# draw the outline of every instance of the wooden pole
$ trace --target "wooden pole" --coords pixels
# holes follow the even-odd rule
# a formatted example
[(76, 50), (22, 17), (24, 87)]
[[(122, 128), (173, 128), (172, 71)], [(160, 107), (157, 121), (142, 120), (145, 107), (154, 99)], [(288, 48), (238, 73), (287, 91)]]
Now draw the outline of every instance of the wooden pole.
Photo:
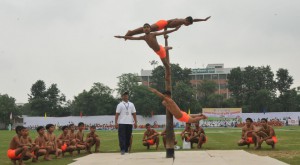
[[(166, 111), (166, 158), (175, 158), (174, 149), (174, 135), (173, 120), (173, 116), (167, 109)], [(167, 48), (166, 51), (166, 56), (169, 67), (165, 67), (165, 88), (167, 91), (171, 91), (172, 90), (171, 85), (171, 72), (170, 63), (169, 52)], [(164, 36), (165, 40), (165, 47), (169, 46), (168, 45), (168, 35), (166, 35)]]

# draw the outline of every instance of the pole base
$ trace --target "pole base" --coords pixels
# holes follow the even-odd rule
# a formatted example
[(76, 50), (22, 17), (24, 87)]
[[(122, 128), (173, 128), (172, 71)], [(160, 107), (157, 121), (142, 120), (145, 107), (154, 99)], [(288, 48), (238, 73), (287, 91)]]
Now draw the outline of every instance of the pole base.
[(174, 152), (174, 148), (170, 148), (172, 149), (166, 149), (166, 158), (174, 158), (175, 157)]

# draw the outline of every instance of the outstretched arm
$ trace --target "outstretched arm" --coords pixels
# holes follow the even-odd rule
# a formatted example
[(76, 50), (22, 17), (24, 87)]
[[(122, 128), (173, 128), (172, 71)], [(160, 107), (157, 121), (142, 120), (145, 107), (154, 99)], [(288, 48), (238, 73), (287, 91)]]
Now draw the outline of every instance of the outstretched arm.
[(209, 19), (210, 19), (211, 16), (208, 17), (204, 18), (206, 19), (193, 19), (193, 22), (197, 22), (206, 21)]
[(178, 30), (181, 26), (177, 26), (175, 29), (171, 30), (164, 31), (162, 32), (154, 33), (156, 36), (163, 35), (170, 33), (171, 33)]
[(113, 36), (116, 38), (122, 38), (132, 40), (144, 40), (144, 36), (137, 37), (127, 36)]
[(153, 88), (149, 87), (149, 90), (158, 96), (162, 99), (166, 98), (165, 97), (162, 93)]

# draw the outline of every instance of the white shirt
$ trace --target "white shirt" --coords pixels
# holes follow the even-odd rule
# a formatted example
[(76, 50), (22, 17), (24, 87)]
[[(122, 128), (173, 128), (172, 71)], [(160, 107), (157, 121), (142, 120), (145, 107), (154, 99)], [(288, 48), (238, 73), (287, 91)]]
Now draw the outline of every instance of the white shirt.
[(134, 104), (128, 101), (129, 102), (125, 102), (123, 101), (118, 104), (116, 109), (116, 113), (119, 113), (118, 122), (118, 124), (134, 124), (134, 120), (132, 114), (132, 113), (136, 113), (136, 110)]

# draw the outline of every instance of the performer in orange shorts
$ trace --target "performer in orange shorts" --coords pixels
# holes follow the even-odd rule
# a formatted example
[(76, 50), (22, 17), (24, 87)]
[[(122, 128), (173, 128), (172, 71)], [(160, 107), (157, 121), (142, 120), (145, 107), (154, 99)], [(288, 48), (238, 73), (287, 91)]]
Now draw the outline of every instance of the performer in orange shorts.
[(207, 142), (207, 138), (205, 134), (204, 129), (199, 125), (199, 121), (198, 123), (194, 123), (195, 127), (193, 130), (193, 134), (190, 139), (191, 145), (193, 148), (193, 143), (196, 143), (197, 144), (197, 148), (199, 149), (202, 148), (202, 145)]
[[(160, 45), (158, 43), (156, 36), (163, 35), (167, 35), (165, 34), (171, 33), (178, 30), (181, 27), (179, 26), (175, 28), (176, 29), (160, 32), (155, 32), (151, 33), (151, 26), (147, 23), (143, 25), (143, 30), (145, 34), (145, 35), (139, 37), (125, 36), (114, 36), (117, 38), (122, 38), (132, 40), (145, 40), (149, 47), (153, 49), (153, 51), (157, 53), (159, 55), (162, 62), (165, 67), (166, 71), (166, 76), (168, 76), (170, 75), (170, 67), (168, 62), (166, 58), (166, 50), (172, 49), (172, 47), (163, 47)], [(163, 24), (165, 23), (159, 23), (159, 24), (162, 28), (164, 26)], [(168, 79), (167, 77), (165, 78)]]
[(171, 99), (171, 92), (169, 91), (165, 91), (164, 94), (161, 93), (155, 89), (149, 87), (149, 90), (158, 96), (163, 99), (162, 103), (171, 114), (178, 120), (179, 120), (183, 122), (190, 123), (194, 123), (198, 122), (203, 119), (207, 119), (207, 117), (206, 116), (202, 114), (190, 115), (187, 114), (183, 111), (181, 111), (177, 104)]
[(158, 149), (159, 143), (159, 139), (158, 135), (160, 135), (153, 129), (152, 129), (150, 124), (148, 122), (146, 125), (146, 131), (144, 132), (143, 141), (143, 145), (148, 147), (146, 148), (149, 149), (151, 145), (157, 144), (156, 145), (156, 150)]
[(13, 163), (14, 164), (16, 164), (17, 159), (18, 160), (20, 165), (24, 164), (23, 163), (23, 160), (27, 160), (31, 158), (32, 154), (28, 151), (30, 151), (28, 146), (27, 145), (22, 143), (21, 138), (22, 140), (22, 136), (26, 134), (26, 128), (22, 126), (17, 126), (15, 129), (17, 135), (13, 137), (10, 143), (9, 148), (7, 152), (8, 159), (9, 157)]
[(164, 29), (168, 24), (169, 23), (165, 20), (159, 20), (159, 21), (155, 23), (158, 28), (156, 29), (160, 30)]
[(159, 55), (160, 58), (162, 59), (166, 58), (166, 51), (164, 47), (160, 45), (160, 47), (159, 51), (156, 51), (156, 54)]
[(255, 143), (255, 137), (252, 132), (254, 132), (255, 128), (255, 126), (253, 124), (253, 120), (251, 118), (247, 118), (246, 121), (246, 123), (244, 127), (242, 127), (242, 132), (241, 139), (237, 142), (238, 146), (242, 146), (247, 145), (249, 149), (251, 143), (252, 144)]
[[(186, 26), (192, 25), (195, 22), (199, 22), (206, 21), (211, 18), (209, 17), (211, 16), (204, 18), (206, 19), (195, 19), (190, 16), (189, 17), (178, 19), (178, 18), (167, 20), (160, 20), (150, 26), (151, 28), (151, 32), (159, 31), (160, 30), (170, 28), (175, 28), (179, 26), (185, 25)], [(133, 30), (129, 30), (126, 34), (125, 36), (131, 36), (143, 33), (143, 27), (139, 27), (139, 28)]]
[(21, 153), (17, 155), (16, 152), (17, 150), (16, 149), (12, 150), (14, 149), (9, 149), (7, 152), (7, 154), (8, 158), (16, 160), (21, 158)]
[(260, 149), (261, 147), (261, 145), (265, 140), (266, 144), (273, 146), (272, 147), (272, 149), (274, 149), (277, 142), (278, 141), (276, 137), (274, 129), (269, 125), (268, 126), (267, 120), (266, 118), (262, 118), (261, 121), (262, 127), (253, 133), (256, 137), (257, 141), (257, 144), (256, 149)]

